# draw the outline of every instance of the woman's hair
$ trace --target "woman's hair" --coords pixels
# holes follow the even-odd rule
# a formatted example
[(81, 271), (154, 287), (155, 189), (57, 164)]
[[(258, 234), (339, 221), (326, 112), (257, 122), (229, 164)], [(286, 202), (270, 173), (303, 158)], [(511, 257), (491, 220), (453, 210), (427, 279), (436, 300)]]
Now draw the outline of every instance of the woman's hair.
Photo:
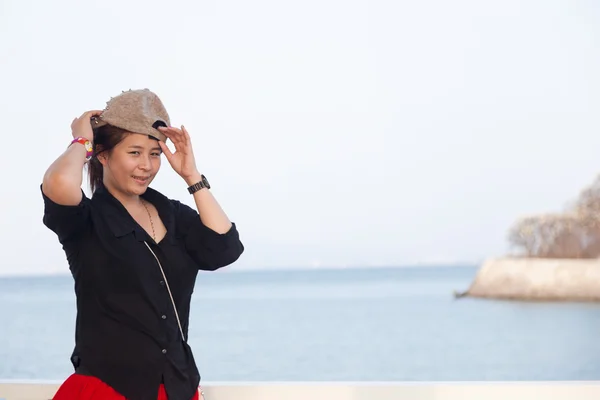
[(98, 159), (98, 155), (104, 152), (110, 153), (114, 147), (124, 139), (127, 134), (127, 131), (110, 125), (105, 125), (93, 131), (94, 133), (93, 143), (94, 147), (94, 153), (88, 164), (88, 174), (90, 187), (93, 193), (98, 187), (103, 187), (103, 166)]

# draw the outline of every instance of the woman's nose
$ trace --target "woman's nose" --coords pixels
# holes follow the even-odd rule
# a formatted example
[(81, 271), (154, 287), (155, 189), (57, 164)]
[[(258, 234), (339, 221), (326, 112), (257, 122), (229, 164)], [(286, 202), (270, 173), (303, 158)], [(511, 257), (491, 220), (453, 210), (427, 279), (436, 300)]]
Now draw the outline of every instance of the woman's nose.
[(151, 161), (146, 157), (141, 157), (139, 162), (138, 167), (143, 170), (150, 170), (151, 168)]

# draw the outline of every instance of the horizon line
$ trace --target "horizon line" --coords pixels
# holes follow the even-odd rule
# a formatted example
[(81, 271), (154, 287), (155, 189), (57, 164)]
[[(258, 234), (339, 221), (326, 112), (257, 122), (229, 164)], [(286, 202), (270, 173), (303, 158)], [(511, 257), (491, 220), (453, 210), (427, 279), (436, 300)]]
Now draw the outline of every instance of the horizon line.
[[(425, 268), (445, 268), (458, 267), (471, 268), (480, 266), (481, 261), (458, 261), (454, 262), (442, 262), (438, 263), (432, 262), (397, 264), (359, 265), (334, 265), (308, 266), (248, 266), (240, 267), (230, 266), (211, 272), (226, 273), (263, 272), (288, 271), (318, 271), (372, 269), (392, 269)], [(68, 268), (63, 271), (49, 271), (13, 272), (6, 273), (0, 272), (0, 278), (40, 277), (51, 277), (72, 276)], [(210, 271), (204, 271), (200, 270), (199, 273), (207, 273)]]

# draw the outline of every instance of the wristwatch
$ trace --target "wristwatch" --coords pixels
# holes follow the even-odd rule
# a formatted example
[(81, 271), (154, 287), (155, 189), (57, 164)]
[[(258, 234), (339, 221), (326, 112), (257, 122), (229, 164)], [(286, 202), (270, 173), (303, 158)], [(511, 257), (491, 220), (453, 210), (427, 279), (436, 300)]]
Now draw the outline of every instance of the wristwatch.
[(85, 147), (86, 151), (86, 161), (88, 161), (91, 159), (93, 152), (93, 147), (90, 141), (87, 139), (83, 137), (77, 137), (71, 141), (70, 145), (74, 143), (79, 143), (81, 144)]
[(188, 187), (188, 193), (193, 194), (198, 191), (204, 188), (210, 189), (211, 187), (208, 181), (204, 175), (201, 175), (201, 181), (198, 182)]

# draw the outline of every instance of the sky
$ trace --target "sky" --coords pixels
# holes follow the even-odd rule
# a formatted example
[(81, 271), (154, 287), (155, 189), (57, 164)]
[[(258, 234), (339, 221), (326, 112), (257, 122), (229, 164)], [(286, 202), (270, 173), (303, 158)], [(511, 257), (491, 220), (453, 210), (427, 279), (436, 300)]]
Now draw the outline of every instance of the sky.
[[(600, 173), (600, 77), (600, 6), (592, 0), (419, 1), (401, 0), (312, 0), (296, 1), (256, 0), (91, 1), (57, 0), (52, 2), (3, 0), (0, 4), (0, 115), (3, 126), (4, 151), (0, 160), (1, 275), (69, 273), (64, 255), (55, 235), (42, 224), (43, 207), (40, 186), (44, 171), (70, 144), (70, 122), (85, 111), (104, 107), (106, 101), (123, 90), (149, 88), (161, 97), (175, 126), (185, 125), (191, 135), (198, 166), (210, 181), (213, 193), (239, 230), (246, 251), (230, 269), (383, 266), (476, 263), (508, 253), (507, 231), (517, 218), (527, 214), (559, 211)], [(184, 182), (165, 162), (152, 187), (191, 206), (195, 204)]]

